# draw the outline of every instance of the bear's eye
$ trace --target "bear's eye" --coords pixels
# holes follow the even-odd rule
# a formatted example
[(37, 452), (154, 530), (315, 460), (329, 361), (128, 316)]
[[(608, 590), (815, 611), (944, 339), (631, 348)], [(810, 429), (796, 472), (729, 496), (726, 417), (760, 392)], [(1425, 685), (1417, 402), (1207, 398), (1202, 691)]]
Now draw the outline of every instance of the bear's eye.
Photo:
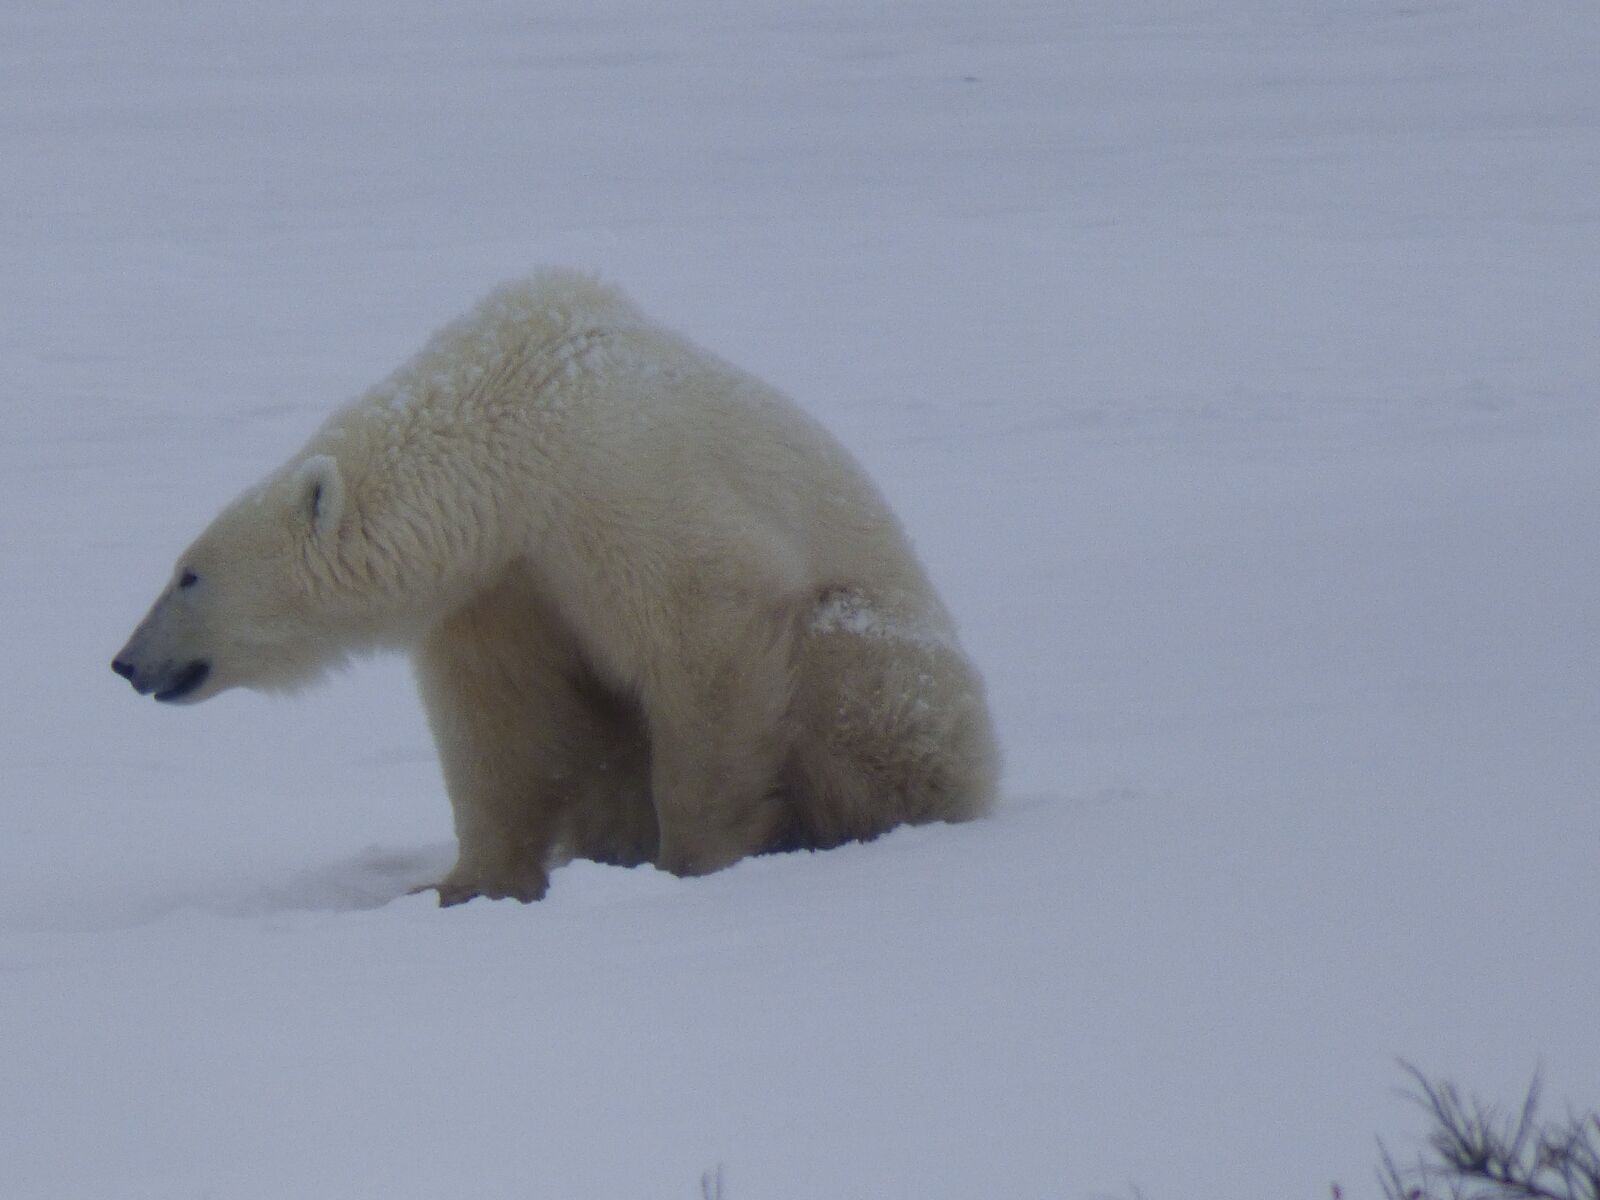
[(198, 577), (193, 571), (185, 570), (180, 577), (178, 584), (179, 588), (186, 589), (195, 585), (198, 581)]

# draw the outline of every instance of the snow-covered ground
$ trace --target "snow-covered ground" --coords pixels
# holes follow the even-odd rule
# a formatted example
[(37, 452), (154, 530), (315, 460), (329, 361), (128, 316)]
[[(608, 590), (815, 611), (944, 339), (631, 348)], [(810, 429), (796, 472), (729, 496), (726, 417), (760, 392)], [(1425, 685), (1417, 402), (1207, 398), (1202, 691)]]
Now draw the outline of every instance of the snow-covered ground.
[[(515, 0), (252, 5), (76, 0), (0, 11), (0, 615), (7, 633), (0, 731), (0, 1196), (105, 1200), (693, 1197), (720, 1163), (728, 1200), (865, 1197), (1301, 1198), (1373, 1194), (1374, 1136), (1410, 1151), (1421, 1119), (1398, 1095), (1397, 1054), (1487, 1095), (1511, 1096), (1541, 1062), (1553, 1097), (1600, 1103), (1600, 189), (1600, 8), (1588, 3), (930, 0), (926, 3)], [(547, 261), (602, 269), (667, 321), (793, 392), (863, 457), (909, 525), (988, 677), (1009, 763), (1004, 803), (987, 823), (899, 832), (871, 846), (753, 861), (702, 881), (578, 864), (557, 872), (547, 901), (441, 910), (405, 892), (450, 860), (448, 809), (404, 662), (371, 661), (292, 702), (236, 694), (187, 711), (139, 702), (106, 664), (209, 514), (495, 282)]]

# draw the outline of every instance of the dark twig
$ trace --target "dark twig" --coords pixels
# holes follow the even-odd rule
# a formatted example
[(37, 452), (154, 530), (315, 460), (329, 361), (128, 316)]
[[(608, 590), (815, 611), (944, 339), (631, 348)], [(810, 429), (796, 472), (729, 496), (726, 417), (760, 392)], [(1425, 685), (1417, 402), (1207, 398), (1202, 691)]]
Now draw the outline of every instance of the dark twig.
[(1385, 1147), (1378, 1177), (1387, 1200), (1600, 1200), (1600, 1115), (1539, 1119), (1540, 1081), (1536, 1075), (1516, 1113), (1508, 1115), (1491, 1105), (1465, 1100), (1453, 1084), (1432, 1081), (1410, 1064), (1402, 1064), (1415, 1085), (1406, 1094), (1428, 1113), (1433, 1124), (1427, 1139), (1433, 1156), (1408, 1169), (1399, 1167)]

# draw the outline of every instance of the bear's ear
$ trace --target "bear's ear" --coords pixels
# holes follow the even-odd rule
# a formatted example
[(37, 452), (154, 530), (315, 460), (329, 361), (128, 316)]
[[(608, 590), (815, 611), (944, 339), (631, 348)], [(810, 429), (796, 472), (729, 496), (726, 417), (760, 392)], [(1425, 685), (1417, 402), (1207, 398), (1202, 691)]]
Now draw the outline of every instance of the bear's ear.
[(314, 455), (303, 461), (297, 473), (297, 487), (303, 512), (316, 536), (326, 535), (337, 527), (343, 509), (344, 489), (337, 461), (329, 455)]

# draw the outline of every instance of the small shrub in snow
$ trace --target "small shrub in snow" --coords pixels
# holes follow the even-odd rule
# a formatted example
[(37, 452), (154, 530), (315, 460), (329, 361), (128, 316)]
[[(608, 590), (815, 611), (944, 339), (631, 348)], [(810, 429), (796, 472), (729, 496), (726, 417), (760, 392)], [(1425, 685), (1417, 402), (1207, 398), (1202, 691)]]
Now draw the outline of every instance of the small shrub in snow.
[(1400, 1168), (1385, 1149), (1379, 1177), (1387, 1200), (1600, 1200), (1600, 1114), (1566, 1115), (1563, 1119), (1539, 1117), (1540, 1085), (1536, 1076), (1520, 1106), (1513, 1113), (1476, 1100), (1466, 1101), (1452, 1083), (1431, 1081), (1414, 1067), (1405, 1065), (1416, 1086), (1410, 1096), (1429, 1113), (1432, 1124), (1428, 1137), (1429, 1150), (1413, 1168)]

